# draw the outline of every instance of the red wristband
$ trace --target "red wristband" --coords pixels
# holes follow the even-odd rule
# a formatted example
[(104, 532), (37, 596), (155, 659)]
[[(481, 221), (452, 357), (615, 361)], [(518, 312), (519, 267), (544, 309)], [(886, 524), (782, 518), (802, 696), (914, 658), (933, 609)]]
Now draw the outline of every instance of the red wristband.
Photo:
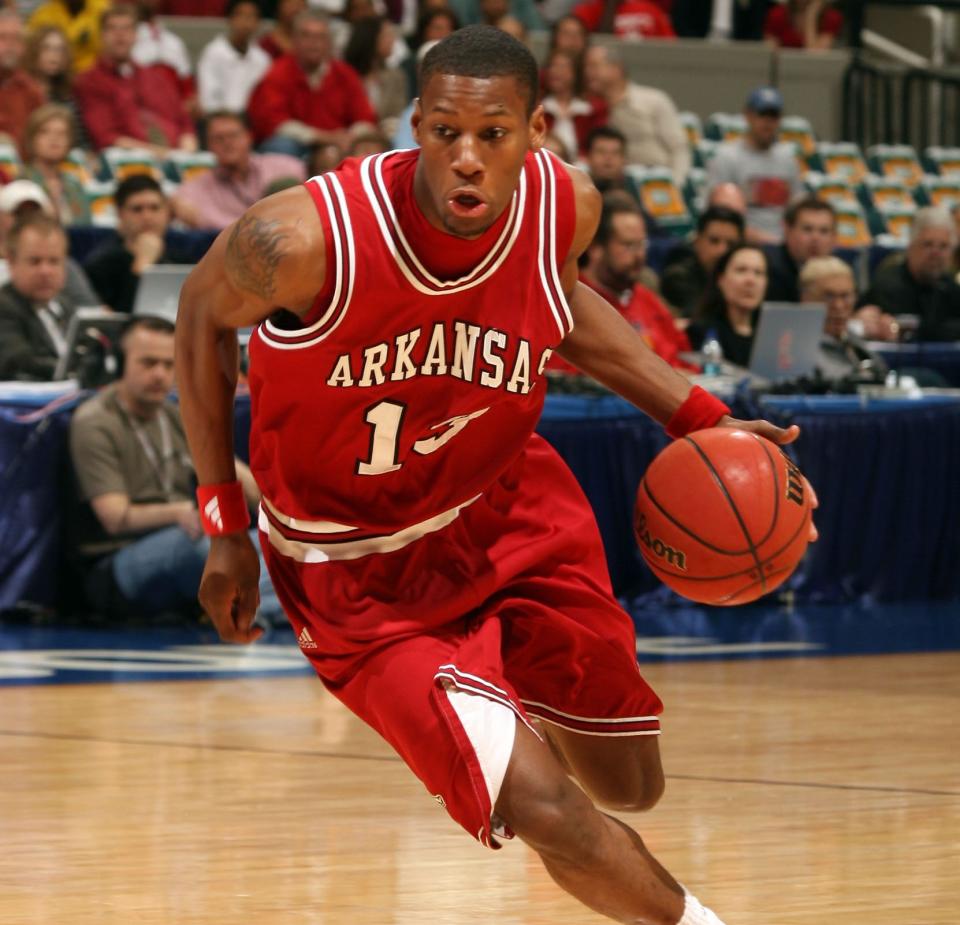
[(196, 493), (200, 517), (204, 532), (212, 537), (247, 529), (250, 523), (250, 516), (241, 484), (238, 480), (216, 484), (199, 486)]
[(730, 409), (721, 401), (700, 387), (694, 386), (686, 399), (669, 420), (665, 428), (667, 434), (674, 439), (679, 439), (694, 431), (715, 426), (723, 416), (730, 414)]

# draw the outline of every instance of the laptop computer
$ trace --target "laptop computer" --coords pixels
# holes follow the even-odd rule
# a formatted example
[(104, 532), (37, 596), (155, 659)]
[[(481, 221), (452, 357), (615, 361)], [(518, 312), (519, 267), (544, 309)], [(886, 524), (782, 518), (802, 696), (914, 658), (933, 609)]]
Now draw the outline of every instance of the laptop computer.
[(817, 303), (772, 303), (764, 303), (758, 322), (751, 355), (749, 370), (753, 376), (773, 382), (785, 381), (812, 375), (820, 360), (820, 348), (826, 311), (825, 305)]
[(182, 286), (187, 276), (193, 269), (193, 265), (158, 264), (146, 270), (141, 274), (133, 309), (132, 315), (146, 315), (163, 318), (175, 324)]
[(98, 307), (81, 307), (76, 309), (68, 322), (65, 337), (66, 349), (59, 357), (54, 371), (53, 380), (60, 381), (75, 377), (92, 340), (99, 341), (105, 355), (109, 355), (115, 348), (121, 333), (130, 320), (126, 314), (112, 312)]

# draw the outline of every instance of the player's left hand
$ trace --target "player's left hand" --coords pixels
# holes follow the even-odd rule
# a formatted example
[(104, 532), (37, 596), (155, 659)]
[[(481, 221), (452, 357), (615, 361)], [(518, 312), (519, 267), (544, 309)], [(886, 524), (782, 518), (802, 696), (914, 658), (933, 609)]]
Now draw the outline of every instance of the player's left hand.
[[(767, 439), (778, 445), (785, 445), (793, 442), (800, 436), (800, 428), (796, 425), (791, 425), (787, 428), (782, 428), (764, 420), (743, 421), (726, 415), (718, 422), (717, 426), (734, 428), (749, 431)], [(811, 508), (816, 509), (819, 503), (816, 493), (808, 480), (803, 476), (805, 485), (810, 494), (811, 500)], [(811, 517), (809, 541), (814, 543), (818, 538), (818, 531)]]

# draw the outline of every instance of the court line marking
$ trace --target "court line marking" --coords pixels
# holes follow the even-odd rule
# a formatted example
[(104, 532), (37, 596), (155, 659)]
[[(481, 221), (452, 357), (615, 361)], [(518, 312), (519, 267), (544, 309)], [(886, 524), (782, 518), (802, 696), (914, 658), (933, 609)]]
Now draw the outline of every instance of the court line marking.
[[(245, 745), (203, 744), (157, 740), (119, 739), (75, 734), (21, 731), (0, 729), (0, 737), (15, 738), (28, 738), (80, 742), (94, 742), (104, 744), (192, 749), (201, 750), (310, 757), (344, 760), (373, 761), (403, 763), (398, 755), (378, 755), (298, 749), (283, 749)], [(740, 778), (667, 773), (665, 779), (719, 783), (724, 783), (846, 791), (955, 797), (960, 797), (960, 791), (876, 785), (789, 781), (758, 778)]]

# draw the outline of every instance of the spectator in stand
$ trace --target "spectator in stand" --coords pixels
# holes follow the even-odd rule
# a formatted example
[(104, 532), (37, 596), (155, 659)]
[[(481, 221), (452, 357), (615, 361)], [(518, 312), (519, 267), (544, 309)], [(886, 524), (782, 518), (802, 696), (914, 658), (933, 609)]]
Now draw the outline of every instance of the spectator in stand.
[(784, 221), (785, 226), (784, 243), (767, 249), (769, 278), (766, 298), (771, 301), (786, 302), (798, 302), (800, 297), (799, 276), (802, 267), (810, 258), (831, 256), (836, 246), (836, 214), (834, 208), (827, 202), (812, 196), (807, 196), (792, 203), (786, 211)]
[(448, 5), (455, 14), (461, 25), (482, 24), (494, 25), (505, 16), (509, 15), (519, 20), (528, 31), (541, 31), (546, 28), (533, 0), (449, 0)]
[(818, 368), (826, 379), (838, 379), (854, 375), (861, 380), (884, 382), (888, 366), (881, 357), (869, 349), (864, 341), (848, 329), (857, 298), (857, 293), (852, 270), (843, 260), (832, 256), (814, 256), (804, 264), (799, 276), (799, 297), (803, 303), (823, 303), (826, 307), (823, 339), (820, 346), (821, 358)]
[(0, 8), (0, 141), (8, 141), (21, 148), (29, 114), (44, 102), (42, 86), (21, 67), (24, 55), (24, 30), (22, 21), (16, 11)]
[(563, 16), (554, 23), (551, 29), (549, 51), (563, 51), (572, 55), (578, 61), (578, 68), (582, 63), (583, 57), (589, 42), (589, 34), (583, 20), (571, 13)]
[(674, 0), (671, 11), (673, 25), (678, 36), (694, 38), (707, 38), (714, 40), (758, 41), (762, 38), (765, 16), (769, 6), (769, 0), (694, 0)]
[(388, 59), (394, 46), (396, 35), (395, 26), (385, 17), (376, 16), (361, 19), (354, 23), (342, 59), (354, 69), (361, 79), (368, 98), (376, 113), (381, 129), (390, 136), (394, 133), (400, 116), (409, 102), (407, 75), (402, 68), (388, 66)]
[(189, 151), (197, 150), (197, 141), (177, 77), (165, 66), (140, 67), (131, 60), (131, 51), (136, 40), (137, 18), (134, 8), (121, 4), (106, 10), (101, 21), (102, 55), (96, 65), (78, 77), (75, 86), (77, 101), (93, 146), (99, 150), (109, 146), (151, 149), (161, 159), (171, 147)]
[(737, 213), (745, 220), (747, 212), (747, 204), (742, 190), (737, 184), (730, 182), (721, 182), (712, 187), (709, 192), (705, 207), (720, 206), (728, 208)]
[(505, 32), (524, 44), (527, 42), (528, 35), (528, 31), (523, 23), (519, 19), (509, 14), (494, 22), (495, 27)]
[[(680, 357), (680, 353), (691, 350), (686, 334), (678, 329), (670, 312), (654, 292), (641, 282), (646, 265), (645, 258), (648, 241), (644, 219), (636, 203), (623, 193), (605, 194), (597, 233), (587, 252), (587, 262), (580, 274), (580, 281), (601, 295), (642, 335), (651, 349), (672, 365), (690, 368)], [(558, 357), (554, 357), (547, 368), (569, 372), (575, 370)]]
[(136, 34), (136, 40), (131, 53), (132, 60), (141, 67), (161, 66), (168, 68), (178, 81), (181, 93), (181, 98), (190, 109), (195, 109), (196, 90), (191, 59), (183, 39), (160, 23), (157, 18), (164, 0), (135, 0), (139, 19)]
[(748, 368), (755, 334), (756, 315), (763, 301), (767, 283), (767, 260), (763, 250), (751, 244), (742, 244), (734, 247), (718, 259), (708, 288), (693, 320), (686, 330), (693, 348), (699, 350), (707, 339), (714, 337), (719, 341), (725, 360), (741, 368)]
[(269, 193), (277, 182), (289, 178), (295, 183), (305, 180), (305, 166), (302, 160), (288, 155), (252, 153), (252, 136), (242, 114), (223, 111), (209, 115), (206, 125), (207, 148), (216, 156), (216, 166), (211, 170), (183, 183), (173, 196), (172, 205), (175, 216), (189, 227), (221, 230), (238, 219), (248, 207)]
[(270, 67), (273, 60), (264, 49), (253, 41), (260, 27), (260, 10), (255, 0), (230, 0), (227, 9), (227, 32), (217, 36), (206, 45), (199, 58), (197, 73), (200, 110), (206, 114), (227, 110), (239, 113), (246, 111), (252, 91)]
[(293, 51), (293, 26), (296, 19), (307, 7), (306, 0), (278, 0), (273, 28), (260, 39), (260, 46), (269, 54), (271, 58), (276, 59)]
[(728, 251), (742, 243), (744, 231), (744, 217), (737, 212), (722, 206), (712, 206), (703, 211), (699, 217), (695, 236), (691, 243), (678, 245), (667, 256), (660, 276), (660, 288), (663, 298), (678, 315), (685, 318), (692, 318), (705, 295), (718, 260)]
[(772, 5), (766, 15), (763, 31), (765, 41), (775, 47), (805, 49), (813, 51), (829, 49), (833, 46), (843, 27), (843, 15), (829, 4), (829, 0), (788, 0), (783, 4)]
[(164, 0), (161, 10), (162, 14), (173, 16), (191, 16), (212, 18), (226, 16), (227, 0)]
[(77, 74), (81, 73), (94, 65), (100, 52), (101, 15), (111, 6), (111, 0), (49, 0), (40, 5), (29, 18), (28, 27), (31, 32), (45, 26), (55, 26), (61, 29), (68, 38), (72, 52), (72, 57)]
[(35, 182), (45, 192), (61, 222), (65, 225), (89, 225), (92, 219), (90, 207), (82, 184), (73, 173), (62, 168), (73, 144), (74, 121), (72, 112), (64, 106), (53, 102), (42, 106), (33, 112), (28, 120), (24, 148), (25, 161), (24, 178)]
[(747, 202), (747, 239), (753, 243), (780, 243), (783, 238), (783, 217), (788, 203), (802, 192), (802, 184), (793, 145), (777, 142), (784, 101), (779, 91), (772, 87), (762, 87), (753, 91), (746, 100), (745, 113), (748, 127), (746, 135), (741, 139), (721, 144), (707, 166), (708, 189), (724, 182), (735, 182), (742, 190)]
[(915, 336), (922, 341), (939, 341), (960, 340), (960, 287), (950, 274), (950, 262), (956, 243), (956, 231), (951, 214), (944, 208), (926, 207), (918, 210), (913, 222), (910, 241), (903, 260), (882, 268), (874, 278), (870, 287), (860, 298), (857, 318), (866, 326), (865, 335), (870, 339), (876, 339), (878, 335), (894, 339), (898, 333), (881, 314), (919, 316), (919, 327)]
[(56, 220), (42, 214), (34, 214), (14, 224), (6, 240), (10, 279), (0, 290), (0, 380), (48, 381), (53, 379), (58, 360), (67, 348), (66, 337), (67, 325), (76, 307), (63, 293), (66, 277), (67, 240), (65, 232)]
[(566, 163), (572, 164), (575, 159), (572, 153), (566, 147), (562, 140), (553, 133), (548, 132), (543, 141), (543, 147), (550, 151)]
[[(0, 189), (0, 284), (6, 283), (10, 277), (6, 243), (14, 225), (26, 221), (29, 217), (42, 214), (50, 218), (56, 218), (54, 207), (41, 187), (31, 180), (21, 179), (10, 183)], [(80, 265), (68, 255), (65, 268), (66, 276), (63, 292), (66, 301), (76, 306), (95, 306), (101, 303)]]
[[(168, 397), (174, 382), (174, 325), (160, 318), (140, 317), (132, 320), (119, 341), (124, 360), (122, 377), (83, 404), (72, 417), (70, 429), (70, 454), (84, 508), (74, 527), (75, 549), (71, 551), (81, 569), (88, 600), (102, 615), (115, 618), (176, 612), (197, 615), (196, 597), (210, 542), (202, 532), (194, 498), (196, 479), (177, 405)], [(259, 617), (272, 622), (282, 616), (268, 579), (261, 582)], [(252, 509), (259, 503), (259, 492), (249, 468), (237, 459), (236, 464), (247, 502)]]
[(46, 101), (69, 105), (73, 104), (73, 66), (71, 49), (65, 33), (58, 26), (44, 26), (29, 34), (24, 59), (24, 68), (43, 88)]
[(640, 198), (638, 189), (626, 172), (626, 138), (618, 129), (605, 125), (593, 129), (587, 137), (585, 155), (584, 159), (587, 170), (594, 184), (601, 193), (620, 190), (628, 194), (639, 206)]
[(101, 300), (113, 310), (129, 314), (133, 309), (141, 274), (147, 269), (157, 264), (192, 263), (189, 257), (166, 245), (165, 238), (170, 218), (169, 205), (157, 181), (147, 174), (134, 174), (119, 183), (114, 197), (118, 216), (117, 234), (96, 249), (83, 265)]
[(391, 150), (390, 140), (383, 132), (375, 130), (364, 130), (359, 132), (354, 136), (346, 153), (346, 157), (364, 157), (385, 152)]
[(573, 8), (573, 14), (582, 20), (589, 31), (595, 33), (612, 33), (621, 38), (647, 39), (652, 38), (676, 38), (675, 33), (669, 17), (662, 8), (649, 0), (587, 0)]
[(583, 96), (581, 90), (577, 61), (569, 52), (555, 51), (549, 54), (544, 66), (544, 95), (541, 101), (546, 119), (547, 129), (561, 139), (567, 148), (581, 155), (585, 154), (587, 138), (593, 130), (607, 123), (607, 107), (602, 98)]
[(248, 112), (253, 130), (262, 151), (288, 154), (303, 157), (312, 146), (332, 142), (344, 149), (349, 143), (350, 134), (362, 125), (376, 125), (376, 115), (367, 98), (361, 80), (350, 66), (332, 57), (329, 25), (325, 14), (307, 11), (295, 19), (293, 54), (277, 59), (252, 94)]
[(420, 15), (412, 44), (413, 50), (418, 51), (425, 43), (439, 41), (458, 29), (460, 25), (455, 13), (449, 8), (432, 8), (424, 11)]
[(637, 84), (629, 80), (625, 64), (613, 49), (600, 45), (591, 45), (584, 54), (584, 75), (587, 92), (602, 97), (609, 107), (609, 124), (622, 132), (627, 140), (627, 163), (645, 166), (662, 166), (670, 169), (677, 184), (682, 185), (690, 168), (691, 158), (687, 136), (680, 122), (676, 108), (670, 98), (661, 90)]

